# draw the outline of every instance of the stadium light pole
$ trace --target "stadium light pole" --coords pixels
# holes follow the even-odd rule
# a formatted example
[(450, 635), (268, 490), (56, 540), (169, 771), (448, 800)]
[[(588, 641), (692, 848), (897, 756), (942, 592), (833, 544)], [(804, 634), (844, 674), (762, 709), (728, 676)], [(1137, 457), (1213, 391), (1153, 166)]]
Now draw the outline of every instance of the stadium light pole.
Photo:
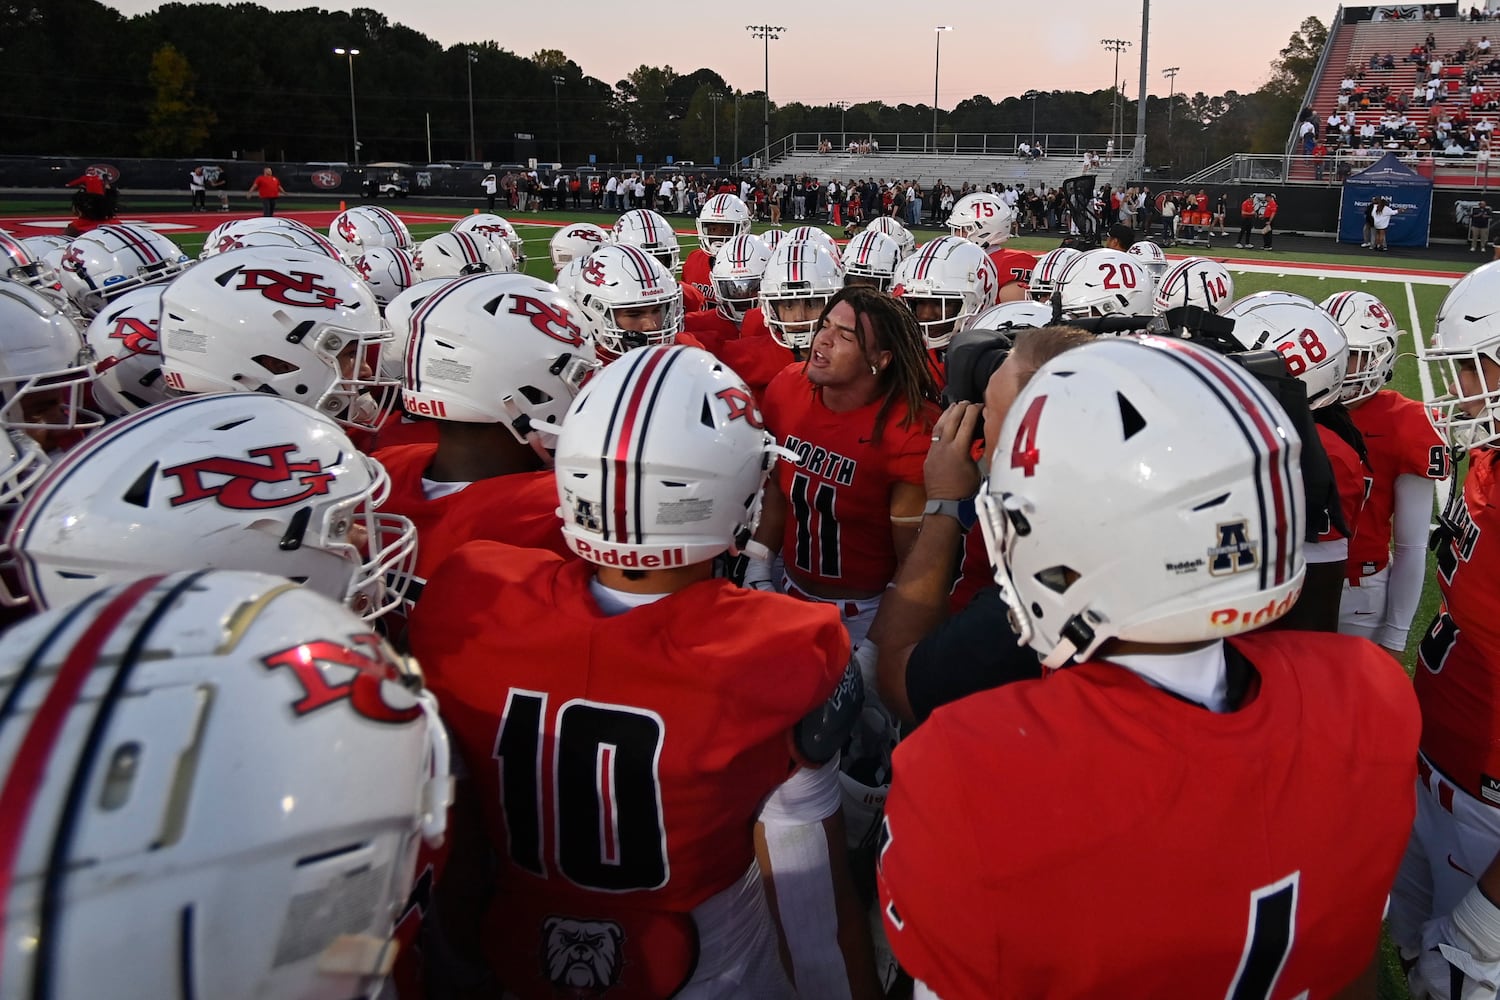
[(937, 149), (938, 121), (938, 97), (940, 58), (940, 43), (942, 33), (953, 30), (952, 25), (940, 25), (935, 27), (935, 40), (934, 102), (933, 109), (933, 152), (936, 153)]
[(717, 142), (717, 123), (720, 112), (720, 107), (725, 95), (718, 92), (712, 92), (707, 96), (713, 108), (713, 138), (712, 153), (714, 165), (718, 165), (719, 156)]
[[(1119, 56), (1122, 51), (1132, 45), (1131, 41), (1123, 39), (1101, 39), (1101, 45), (1115, 54), (1114, 79), (1114, 92), (1112, 99), (1111, 140), (1115, 140), (1117, 131), (1122, 131), (1122, 126), (1117, 129), (1117, 123), (1122, 121), (1123, 109), (1120, 104), (1119, 65)], [(1115, 150), (1117, 155), (1123, 152), (1119, 147), (1123, 143), (1118, 143)]]
[(556, 149), (556, 162), (561, 164), (561, 137), (559, 88), (566, 81), (562, 76), (554, 74), (551, 78), (554, 86), (554, 102)]
[(735, 116), (734, 135), (734, 143), (733, 141), (735, 171), (738, 172), (740, 162), (739, 151), (740, 104), (741, 99), (741, 95), (736, 91), (734, 95)]
[(1039, 92), (1033, 89), (1026, 92), (1022, 97), (1031, 102), (1032, 112), (1032, 117), (1031, 140), (1034, 145), (1036, 142), (1036, 103), (1040, 95)]
[(847, 144), (846, 131), (845, 127), (847, 110), (851, 105), (849, 101), (841, 100), (834, 103), (841, 110), (840, 150), (846, 148)]
[(359, 49), (338, 47), (333, 49), (334, 54), (341, 56), (347, 56), (348, 61), (351, 107), (351, 119), (353, 142), (353, 165), (358, 167), (360, 160), (359, 152), (360, 148), (357, 133), (357, 113), (355, 99), (353, 59), (361, 53)]
[(1175, 78), (1180, 71), (1180, 67), (1173, 66), (1162, 70), (1163, 76), (1169, 79), (1168, 123), (1167, 128), (1167, 137), (1169, 152), (1171, 143), (1173, 101), (1175, 94)]
[(761, 168), (765, 169), (769, 161), (769, 45), (771, 40), (778, 40), (787, 29), (784, 26), (762, 25), (745, 26), (755, 39), (764, 39), (765, 55), (765, 80), (763, 121), (764, 143)]
[(468, 77), (468, 103), (470, 134), (470, 161), (477, 161), (477, 151), (473, 96), (472, 67), (477, 58), (470, 47), (466, 46), (466, 62)]

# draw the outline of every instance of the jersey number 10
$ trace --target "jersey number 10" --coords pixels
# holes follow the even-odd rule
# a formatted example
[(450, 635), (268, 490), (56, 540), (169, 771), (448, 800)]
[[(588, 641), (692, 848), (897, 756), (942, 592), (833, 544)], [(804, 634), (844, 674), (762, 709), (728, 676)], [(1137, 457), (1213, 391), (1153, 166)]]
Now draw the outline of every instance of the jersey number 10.
[[(547, 693), (510, 689), (493, 753), (500, 765), (500, 794), (512, 861), (543, 878), (549, 874), (549, 861), (571, 882), (583, 888), (615, 892), (659, 888), (667, 883), (669, 872), (658, 768), (665, 727), (660, 715), (644, 709), (572, 699), (564, 703), (549, 720)], [(551, 815), (554, 842), (545, 844), (546, 817)]]

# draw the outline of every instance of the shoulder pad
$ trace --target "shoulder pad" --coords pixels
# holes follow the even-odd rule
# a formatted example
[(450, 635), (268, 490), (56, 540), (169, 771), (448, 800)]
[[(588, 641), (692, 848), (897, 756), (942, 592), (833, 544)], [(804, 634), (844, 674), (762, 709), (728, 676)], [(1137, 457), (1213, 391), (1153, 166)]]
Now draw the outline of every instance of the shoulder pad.
[(849, 736), (862, 711), (864, 700), (863, 682), (857, 662), (851, 657), (841, 678), (826, 702), (809, 713), (793, 727), (793, 747), (798, 756), (807, 763), (820, 766), (830, 760), (838, 753)]

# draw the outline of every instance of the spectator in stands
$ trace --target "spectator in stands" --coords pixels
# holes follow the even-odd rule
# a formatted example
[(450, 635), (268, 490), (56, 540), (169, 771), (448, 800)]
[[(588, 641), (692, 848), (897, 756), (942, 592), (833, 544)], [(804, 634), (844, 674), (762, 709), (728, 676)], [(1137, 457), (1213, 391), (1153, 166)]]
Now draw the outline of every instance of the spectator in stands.
[(1480, 40), (1476, 45), (1476, 52), (1480, 58), (1487, 58), (1490, 52), (1491, 44), (1486, 35), (1482, 35)]
[(1414, 45), (1406, 57), (1405, 56), (1402, 62), (1422, 64), (1426, 62), (1426, 51), (1422, 45)]
[(1316, 127), (1311, 121), (1303, 120), (1299, 128), (1299, 138), (1304, 156), (1310, 155), (1316, 142)]
[(1313, 147), (1312, 154), (1315, 180), (1320, 181), (1324, 180), (1324, 176), (1328, 152), (1328, 148), (1326, 144), (1320, 141)]
[(1395, 66), (1395, 60), (1392, 52), (1387, 52), (1382, 58), (1380, 62), (1380, 68), (1386, 70), (1394, 70)]
[(1349, 93), (1353, 91), (1355, 87), (1355, 81), (1352, 75), (1348, 75), (1342, 80), (1340, 86), (1341, 93)]

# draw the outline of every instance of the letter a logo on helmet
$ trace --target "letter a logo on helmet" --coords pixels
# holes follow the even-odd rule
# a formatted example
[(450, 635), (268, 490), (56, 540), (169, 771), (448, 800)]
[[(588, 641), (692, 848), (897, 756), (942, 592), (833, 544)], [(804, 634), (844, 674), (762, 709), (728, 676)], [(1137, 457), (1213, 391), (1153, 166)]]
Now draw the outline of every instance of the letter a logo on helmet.
[[(171, 500), (171, 506), (176, 507), (207, 499), (216, 499), (220, 506), (235, 510), (268, 510), (296, 504), (316, 496), (328, 494), (336, 474), (325, 470), (317, 459), (300, 462), (289, 461), (289, 456), (298, 449), (294, 443), (249, 450), (251, 459), (267, 459), (269, 464), (217, 456), (179, 465), (162, 470), (162, 475), (176, 477), (183, 487), (182, 493)], [(296, 494), (265, 496), (255, 494), (255, 486), (290, 482), (304, 488)], [(210, 485), (204, 482), (204, 476), (225, 476), (227, 481)]]
[[(295, 271), (289, 274), (263, 268), (246, 268), (239, 272), (244, 281), (235, 287), (235, 291), (258, 291), (266, 298), (285, 305), (312, 308), (336, 309), (341, 303), (336, 289), (316, 283), (317, 273)], [(293, 293), (312, 297), (308, 299), (293, 298)]]

